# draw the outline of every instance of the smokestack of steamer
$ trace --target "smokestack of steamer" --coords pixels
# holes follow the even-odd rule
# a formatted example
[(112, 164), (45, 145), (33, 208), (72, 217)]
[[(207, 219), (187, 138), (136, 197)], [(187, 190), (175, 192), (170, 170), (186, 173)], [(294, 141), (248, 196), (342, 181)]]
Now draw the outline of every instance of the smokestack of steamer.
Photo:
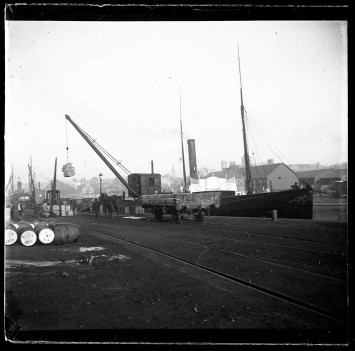
[(197, 179), (198, 179), (197, 172), (196, 152), (195, 149), (195, 140), (193, 139), (189, 139), (188, 141), (187, 139), (188, 147), (189, 158), (190, 174), (190, 178)]

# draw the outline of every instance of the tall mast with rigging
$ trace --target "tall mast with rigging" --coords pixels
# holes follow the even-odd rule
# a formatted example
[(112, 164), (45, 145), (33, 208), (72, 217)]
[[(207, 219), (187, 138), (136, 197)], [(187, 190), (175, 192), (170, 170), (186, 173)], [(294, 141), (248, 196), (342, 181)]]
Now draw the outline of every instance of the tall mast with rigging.
[(11, 192), (13, 196), (15, 192), (14, 178), (14, 175), (13, 166), (12, 164), (12, 168), (11, 183)]
[(243, 130), (244, 155), (245, 165), (245, 175), (246, 173), (245, 185), (246, 193), (248, 194), (252, 194), (251, 185), (251, 172), (249, 158), (247, 143), (246, 132), (245, 123), (244, 112), (245, 110), (243, 102), (242, 86), (241, 73), (240, 65), (239, 48), (239, 44), (238, 47), (238, 59), (239, 69), (240, 85), (241, 107), (241, 114)]
[(184, 151), (183, 140), (182, 122), (181, 109), (181, 89), (180, 91), (180, 121), (181, 135), (182, 153), (183, 172), (184, 182), (184, 192), (188, 191), (187, 190), (186, 174), (185, 165)]

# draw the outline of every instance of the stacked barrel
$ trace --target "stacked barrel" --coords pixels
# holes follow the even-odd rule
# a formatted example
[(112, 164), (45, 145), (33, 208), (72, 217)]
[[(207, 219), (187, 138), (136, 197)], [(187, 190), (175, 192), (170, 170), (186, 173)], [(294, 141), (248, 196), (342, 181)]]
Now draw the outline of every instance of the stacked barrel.
[(53, 242), (55, 237), (54, 231), (52, 229), (49, 225), (49, 224), (44, 222), (40, 222), (36, 224), (35, 228), (35, 232), (41, 244), (49, 244)]
[(17, 225), (10, 223), (6, 223), (5, 232), (5, 245), (12, 245), (16, 243), (18, 238), (17, 231), (18, 225), (16, 224)]
[(55, 237), (54, 231), (49, 223), (43, 222), (36, 222), (32, 223), (23, 221), (16, 223), (6, 223), (5, 234), (5, 245), (12, 245), (16, 243), (26, 246), (33, 246), (37, 242), (41, 244), (50, 244), (54, 241)]

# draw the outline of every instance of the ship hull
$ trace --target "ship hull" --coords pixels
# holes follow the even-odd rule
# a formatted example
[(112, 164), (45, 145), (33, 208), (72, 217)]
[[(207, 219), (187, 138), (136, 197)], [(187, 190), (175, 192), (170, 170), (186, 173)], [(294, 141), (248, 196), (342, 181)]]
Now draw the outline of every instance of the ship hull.
[(278, 218), (309, 219), (313, 219), (313, 194), (312, 189), (299, 189), (297, 190), (289, 190), (276, 192), (236, 196), (221, 196), (219, 207), (214, 207), (210, 209), (210, 215), (221, 216), (250, 217), (272, 217), (272, 210), (276, 210)]

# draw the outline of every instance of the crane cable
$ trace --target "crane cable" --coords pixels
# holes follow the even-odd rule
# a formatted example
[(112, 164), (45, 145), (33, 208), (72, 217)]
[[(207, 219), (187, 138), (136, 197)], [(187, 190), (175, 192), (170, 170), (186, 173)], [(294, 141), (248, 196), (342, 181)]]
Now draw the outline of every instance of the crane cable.
[(94, 144), (108, 157), (115, 163), (125, 172), (128, 174), (132, 174), (131, 173), (126, 167), (122, 165), (121, 161), (119, 161), (106, 150), (95, 140), (84, 131), (82, 129), (82, 131), (91, 141)]
[(107, 151), (86, 132), (78, 125), (77, 125), (78, 127), (81, 131), (83, 133), (88, 137), (93, 144), (94, 144), (107, 156), (115, 163), (125, 172), (128, 174), (128, 175), (132, 173), (124, 166), (123, 166), (121, 162), (116, 159)]
[(69, 149), (68, 144), (68, 140), (67, 125), (67, 119), (66, 121), (66, 141), (67, 147), (66, 145), (67, 155), (67, 161), (69, 164), (69, 160), (68, 151)]

